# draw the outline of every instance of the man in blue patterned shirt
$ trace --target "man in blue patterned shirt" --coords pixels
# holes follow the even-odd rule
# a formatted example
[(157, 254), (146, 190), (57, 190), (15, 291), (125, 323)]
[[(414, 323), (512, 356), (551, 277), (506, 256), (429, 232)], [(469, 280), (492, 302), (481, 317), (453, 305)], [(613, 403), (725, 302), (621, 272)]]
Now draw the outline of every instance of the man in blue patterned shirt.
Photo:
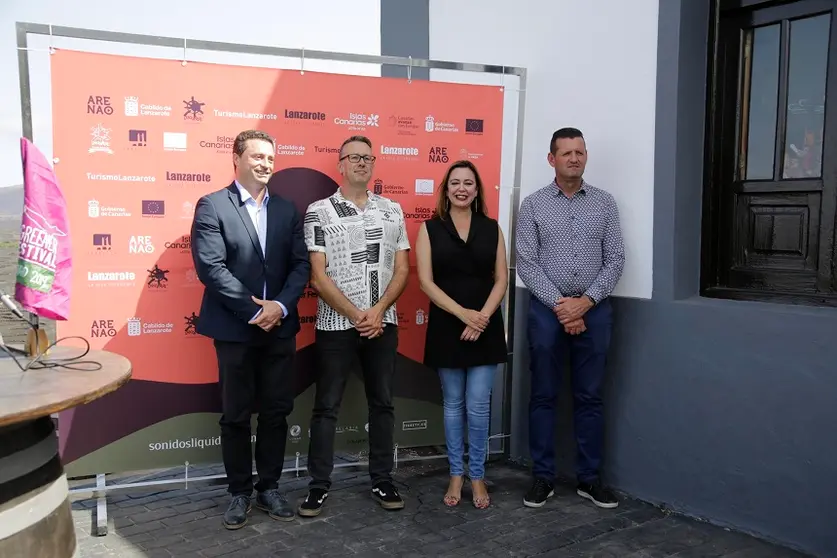
[(585, 182), (582, 177), (587, 163), (586, 142), (581, 132), (574, 128), (563, 128), (553, 133), (548, 161), (555, 170), (555, 181), (523, 199), (516, 232), (517, 271), (532, 295), (528, 315), (528, 333), (530, 352), (531, 391), (529, 416), (530, 432), (529, 442), (535, 482), (524, 498), (524, 506), (541, 507), (552, 494), (556, 472), (554, 433), (556, 399), (566, 356), (570, 356), (574, 407), (574, 425), (577, 448), (577, 494), (604, 508), (615, 508), (619, 504), (612, 492), (601, 484), (600, 471), (604, 429), (602, 389), (613, 320), (609, 296), (622, 275), (625, 257), (617, 205), (612, 195)]

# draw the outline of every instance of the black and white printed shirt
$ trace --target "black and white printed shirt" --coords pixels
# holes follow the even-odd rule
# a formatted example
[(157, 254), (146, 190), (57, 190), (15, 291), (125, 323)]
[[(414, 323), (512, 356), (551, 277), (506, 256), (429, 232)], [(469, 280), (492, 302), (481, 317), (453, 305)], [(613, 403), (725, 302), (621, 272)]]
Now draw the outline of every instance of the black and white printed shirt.
[[(326, 254), (326, 273), (349, 300), (359, 309), (365, 311), (375, 305), (385, 291), (393, 275), (396, 251), (410, 249), (403, 212), (399, 203), (367, 191), (368, 200), (364, 210), (349, 200), (339, 190), (328, 198), (312, 203), (307, 209), (304, 221), (305, 241), (309, 252), (320, 252)], [(319, 297), (316, 324), (317, 329), (329, 331), (349, 330), (354, 327), (350, 320), (336, 311)], [(392, 304), (385, 312), (382, 322), (397, 325), (396, 305)]]

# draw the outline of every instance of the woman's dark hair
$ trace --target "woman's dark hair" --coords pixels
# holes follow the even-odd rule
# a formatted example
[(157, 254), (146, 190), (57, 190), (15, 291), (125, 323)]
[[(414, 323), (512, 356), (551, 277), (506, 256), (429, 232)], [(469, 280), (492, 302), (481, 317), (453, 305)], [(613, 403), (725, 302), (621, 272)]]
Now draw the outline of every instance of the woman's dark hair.
[(436, 209), (436, 213), (441, 219), (446, 219), (449, 213), (448, 184), (451, 175), (454, 170), (461, 168), (466, 168), (472, 171), (474, 175), (476, 187), (476, 197), (471, 205), (472, 212), (488, 216), (487, 206), (485, 200), (483, 185), (480, 175), (476, 167), (472, 162), (465, 160), (460, 160), (453, 163), (447, 170), (438, 190), (438, 196)]

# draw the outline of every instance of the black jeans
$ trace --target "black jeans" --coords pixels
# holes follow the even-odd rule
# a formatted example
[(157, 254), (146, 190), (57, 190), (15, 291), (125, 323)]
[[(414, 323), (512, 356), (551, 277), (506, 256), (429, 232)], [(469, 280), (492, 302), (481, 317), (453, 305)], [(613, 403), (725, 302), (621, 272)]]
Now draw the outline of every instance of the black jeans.
[(259, 491), (276, 488), (283, 469), (287, 434), (287, 417), (294, 408), (293, 361), (296, 351), (295, 338), (284, 339), (274, 339), (258, 344), (215, 341), (222, 403), (222, 416), (220, 420), (222, 454), (230, 493), (251, 495), (254, 488), (252, 478), (251, 414), (258, 411), (258, 421), (255, 451), (256, 468), (259, 479), (255, 487)]
[(336, 424), (347, 380), (350, 374), (359, 367), (363, 377), (369, 412), (369, 472), (373, 483), (390, 480), (393, 466), (393, 431), (394, 427), (393, 384), (397, 353), (398, 337), (397, 325), (385, 324), (384, 332), (380, 337), (372, 339), (362, 338), (357, 330), (331, 331), (316, 330), (316, 343), (320, 364), (316, 380), (316, 392), (313, 413), (310, 427), (311, 433), (308, 457), (308, 467), (311, 478), (310, 487), (328, 490), (331, 484), (330, 478), (334, 464), (334, 444)]

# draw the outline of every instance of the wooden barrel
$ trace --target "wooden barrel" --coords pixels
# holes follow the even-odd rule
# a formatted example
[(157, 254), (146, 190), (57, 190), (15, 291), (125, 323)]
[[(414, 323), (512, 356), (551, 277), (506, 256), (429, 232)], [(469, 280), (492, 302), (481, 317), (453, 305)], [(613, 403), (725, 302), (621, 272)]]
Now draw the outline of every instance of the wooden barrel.
[(69, 501), (68, 484), (59, 455), (57, 437), (52, 419), (47, 416), (36, 419), (0, 427), (0, 558), (70, 558), (76, 554), (76, 539)]

